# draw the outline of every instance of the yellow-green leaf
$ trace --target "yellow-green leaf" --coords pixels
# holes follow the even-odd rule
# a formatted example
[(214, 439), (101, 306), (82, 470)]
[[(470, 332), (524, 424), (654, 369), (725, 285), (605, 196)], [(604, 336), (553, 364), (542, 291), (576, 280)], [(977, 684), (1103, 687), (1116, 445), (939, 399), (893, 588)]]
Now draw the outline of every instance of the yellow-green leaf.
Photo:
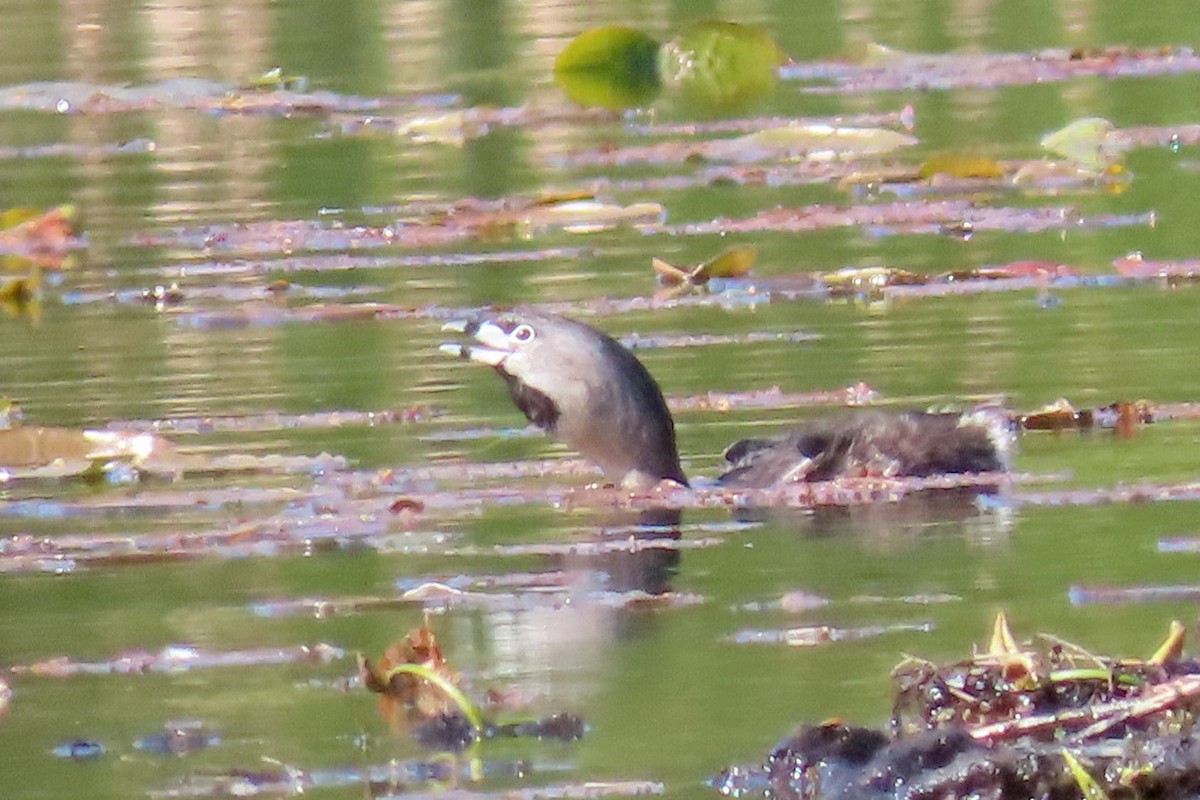
[(1077, 120), (1058, 130), (1044, 136), (1039, 143), (1044, 149), (1054, 154), (1066, 157), (1088, 171), (1102, 173), (1119, 159), (1123, 147), (1112, 135), (1115, 129), (1112, 123), (1102, 118), (1092, 117)]
[(771, 92), (775, 86), (778, 68), (786, 59), (775, 42), (767, 33), (755, 28), (722, 21), (703, 21), (689, 26), (662, 48), (660, 55), (660, 71), (664, 81), (669, 85), (678, 87), (686, 98), (707, 111), (723, 112), (735, 110)]
[(712, 278), (735, 278), (743, 276), (749, 272), (756, 263), (758, 252), (757, 247), (752, 245), (729, 248), (711, 260), (698, 268), (694, 277), (702, 281), (706, 281)]
[(1101, 785), (1092, 777), (1074, 755), (1068, 750), (1064, 748), (1062, 752), (1063, 760), (1072, 776), (1076, 782), (1085, 800), (1108, 800), (1108, 796)]
[(660, 44), (645, 33), (626, 26), (612, 25), (588, 30), (573, 39), (557, 56), (554, 67), (555, 80), (571, 101), (583, 106), (595, 106), (612, 109), (623, 109), (647, 104), (657, 96), (661, 89), (657, 60)]
[(956, 153), (941, 153), (931, 157), (921, 165), (919, 172), (920, 178), (929, 178), (939, 174), (957, 178), (1002, 178), (1005, 170), (996, 160), (987, 157)]

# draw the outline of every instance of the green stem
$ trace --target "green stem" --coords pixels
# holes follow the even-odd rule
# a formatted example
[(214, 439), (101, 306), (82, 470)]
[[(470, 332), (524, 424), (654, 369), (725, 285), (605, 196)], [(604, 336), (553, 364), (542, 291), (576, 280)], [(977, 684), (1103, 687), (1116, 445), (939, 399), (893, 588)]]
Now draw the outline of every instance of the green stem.
[(1126, 685), (1137, 685), (1140, 681), (1134, 676), (1124, 673), (1114, 673), (1109, 670), (1097, 668), (1077, 668), (1054, 671), (1049, 675), (1051, 683), (1086, 680), (1111, 681)]
[(437, 687), (448, 697), (452, 700), (467, 719), (478, 731), (482, 732), (483, 728), (482, 720), (477, 708), (457, 687), (433, 670), (425, 666), (417, 664), (401, 664), (390, 669), (385, 676), (385, 684), (390, 683), (393, 677), (400, 674), (410, 674), (427, 681)]

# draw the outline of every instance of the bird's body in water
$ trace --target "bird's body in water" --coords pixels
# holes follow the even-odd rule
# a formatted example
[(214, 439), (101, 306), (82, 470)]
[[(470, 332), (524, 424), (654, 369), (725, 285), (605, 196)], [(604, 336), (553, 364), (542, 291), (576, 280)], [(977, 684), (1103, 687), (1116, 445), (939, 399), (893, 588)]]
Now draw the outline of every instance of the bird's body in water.
[[(629, 488), (645, 488), (666, 480), (688, 484), (678, 456), (673, 420), (658, 384), (634, 355), (611, 337), (588, 325), (561, 316), (530, 311), (487, 313), (474, 320), (451, 322), (444, 327), (471, 336), (471, 343), (442, 345), (444, 351), (491, 366), (505, 379), (515, 404), (529, 420), (597, 464), (609, 480)], [(961, 414), (864, 411), (817, 422), (778, 438), (742, 440), (726, 450), (728, 469), (717, 480), (720, 485), (757, 488), (862, 475), (911, 476), (1004, 471), (1008, 466), (1008, 434), (998, 416), (984, 412)]]

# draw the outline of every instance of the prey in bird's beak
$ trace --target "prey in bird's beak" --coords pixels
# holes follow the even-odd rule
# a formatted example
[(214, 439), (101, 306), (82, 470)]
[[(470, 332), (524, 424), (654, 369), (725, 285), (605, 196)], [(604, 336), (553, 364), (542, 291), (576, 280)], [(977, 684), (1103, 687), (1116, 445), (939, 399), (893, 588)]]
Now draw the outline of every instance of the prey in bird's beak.
[(452, 356), (469, 359), (493, 367), (499, 367), (514, 350), (509, 331), (492, 321), (484, 321), (460, 319), (449, 321), (442, 326), (442, 331), (460, 333), (472, 337), (475, 342), (467, 343), (444, 343), (439, 346), (440, 351)]

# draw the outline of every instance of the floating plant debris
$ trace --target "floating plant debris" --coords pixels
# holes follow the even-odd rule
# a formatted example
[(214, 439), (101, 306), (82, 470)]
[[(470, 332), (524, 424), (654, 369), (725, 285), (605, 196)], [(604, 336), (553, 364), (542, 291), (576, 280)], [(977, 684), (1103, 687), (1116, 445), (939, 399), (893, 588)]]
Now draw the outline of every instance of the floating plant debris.
[(220, 736), (208, 728), (199, 720), (178, 720), (165, 723), (162, 731), (157, 732), (140, 737), (133, 742), (134, 749), (160, 755), (185, 756), (214, 746), (220, 743)]
[(1161, 648), (1147, 661), (1099, 657), (1063, 640), (1044, 636), (1018, 644), (1002, 614), (997, 618), (988, 648), (967, 661), (942, 666), (909, 657), (894, 670), (895, 702), (888, 731), (852, 727), (836, 722), (805, 726), (776, 746), (762, 765), (729, 767), (711, 782), (715, 789), (730, 797), (758, 794), (777, 800), (807, 798), (959, 797), (972, 796), (1005, 798), (1126, 796), (1187, 797), (1200, 775), (1192, 734), (1200, 697), (1200, 666), (1182, 656), (1182, 626), (1175, 622)]
[(1024, 430), (1048, 430), (1052, 431), (1071, 430), (1087, 430), (1093, 428), (1107, 428), (1126, 438), (1133, 435), (1138, 425), (1153, 422), (1155, 418), (1152, 404), (1144, 400), (1133, 402), (1120, 401), (1094, 409), (1076, 409), (1063, 397), (1041, 409), (1017, 417), (1017, 424)]
[[(666, 211), (659, 203), (644, 201), (624, 206), (592, 197), (569, 196), (564, 198), (509, 198), (499, 202), (464, 200), (447, 209), (413, 219), (402, 219), (386, 226), (347, 225), (316, 220), (271, 221), (216, 224), (195, 228), (135, 235), (129, 243), (138, 247), (187, 248), (206, 252), (227, 251), (248, 254), (272, 254), (302, 251), (352, 251), (383, 247), (430, 248), (471, 240), (492, 242), (525, 239), (550, 228), (578, 234), (594, 233), (625, 225), (635, 226), (658, 225), (665, 221)], [(3, 231), (0, 231), (0, 252), (3, 247)]]
[(413, 315), (410, 308), (390, 304), (370, 302), (354, 303), (319, 303), (289, 308), (272, 302), (248, 302), (227, 310), (187, 311), (176, 316), (177, 323), (185, 327), (199, 329), (219, 329), (253, 327), (269, 327), (293, 323), (341, 323), (368, 320), (381, 320), (407, 318)]
[(10, 209), (0, 216), (0, 254), (34, 257), (41, 255), (54, 254), (60, 255), (70, 250), (79, 249), (86, 246), (86, 241), (75, 235), (75, 207), (68, 205), (62, 205), (43, 212), (27, 209)]
[(274, 665), (300, 663), (328, 663), (345, 658), (344, 650), (326, 643), (225, 651), (213, 650), (180, 644), (169, 646), (156, 653), (138, 650), (122, 653), (104, 661), (94, 662), (76, 661), (64, 655), (27, 665), (10, 666), (10, 672), (15, 675), (34, 675), (56, 678), (69, 678), (85, 675), (108, 675), (115, 674), (134, 675), (156, 672), (176, 673), (204, 669)]
[(792, 647), (810, 647), (835, 643), (857, 641), (895, 633), (927, 633), (933, 630), (932, 623), (894, 623), (887, 625), (864, 626), (849, 628), (843, 628), (827, 625), (813, 625), (774, 630), (749, 629), (735, 632), (730, 639), (737, 644), (785, 644)]
[(212, 113), (281, 115), (298, 113), (363, 112), (379, 109), (383, 104), (379, 99), (354, 97), (325, 91), (308, 92), (279, 87), (270, 92), (258, 87), (240, 89), (229, 84), (198, 78), (176, 78), (148, 84), (130, 86), (64, 81), (50, 81), (0, 87), (0, 110), (26, 110), (67, 115), (83, 114), (92, 115), (168, 109), (188, 109)]
[(1194, 537), (1172, 537), (1159, 540), (1157, 548), (1159, 552), (1170, 553), (1193, 553), (1200, 552), (1200, 538)]
[(781, 207), (762, 211), (750, 217), (738, 219), (720, 218), (709, 221), (657, 226), (653, 232), (674, 235), (705, 235), (767, 231), (798, 232), (843, 227), (863, 227), (877, 235), (946, 233), (946, 225), (970, 225), (973, 231), (1018, 231), (1030, 233), (1052, 230), (1072, 230), (1136, 226), (1154, 227), (1156, 216), (1152, 213), (1127, 215), (1113, 214), (1083, 215), (1071, 206), (1050, 206), (1038, 208), (982, 207), (965, 200), (943, 200), (923, 203), (901, 202), (883, 205), (841, 207), (816, 205), (794, 208)]
[(859, 63), (835, 62), (794, 62), (780, 67), (780, 79), (824, 84), (804, 86), (806, 92), (829, 94), (946, 89), (970, 87), (992, 87), (1051, 83), (1088, 77), (1108, 78), (1190, 74), (1200, 71), (1200, 58), (1191, 48), (1166, 46), (1158, 48), (1105, 47), (1087, 51), (1058, 49), (1008, 53), (955, 53), (939, 54), (907, 53), (878, 45), (868, 48), (868, 56)]
[(20, 425), (0, 429), (0, 473), (8, 480), (20, 477), (55, 477), (84, 476), (90, 473), (108, 471), (114, 463), (126, 462), (139, 469), (170, 472), (187, 464), (191, 458), (179, 454), (171, 442), (151, 434)]
[[(0, 508), (0, 516), (33, 519), (97, 518), (108, 515), (117, 516), (132, 513), (172, 512), (190, 509), (214, 510), (228, 507), (250, 509), (256, 506), (280, 505), (299, 499), (303, 494), (294, 487), (232, 487), (154, 491), (147, 488), (132, 494), (101, 493), (93, 496), (72, 499), (43, 497), (35, 492), (32, 497), (22, 498), (12, 494)], [(16, 536), (0, 540), (0, 555), (17, 555), (32, 541)], [(312, 498), (324, 494), (320, 488), (309, 490)], [(80, 540), (87, 541), (88, 537), (80, 535)]]
[(152, 153), (156, 151), (157, 145), (152, 139), (136, 138), (121, 142), (106, 144), (92, 144), (65, 142), (25, 146), (21, 147), (11, 146), (0, 146), (0, 160), (34, 159), (41, 158), (72, 158), (80, 160), (92, 160), (122, 155)]
[(1115, 486), (1086, 489), (1033, 492), (1029, 491), (1013, 492), (1007, 500), (1014, 505), (1055, 506), (1087, 506), (1116, 503), (1139, 504), (1158, 502), (1197, 501), (1200, 497), (1200, 481), (1167, 482), (1143, 481), (1135, 484), (1120, 484)]
[(459, 675), (449, 667), (430, 627), (428, 613), (425, 622), (401, 640), (390, 645), (376, 667), (360, 653), (358, 660), (360, 678), (366, 689), (379, 694), (379, 711), (395, 730), (410, 730), (415, 738), (427, 746), (457, 752), (481, 738), (517, 737), (548, 738), (571, 741), (581, 738), (585, 729), (582, 718), (572, 714), (556, 714), (542, 720), (498, 725), (483, 720), (480, 710), (461, 692)]
[(582, 718), (576, 714), (558, 713), (539, 720), (491, 726), (487, 732), (488, 738), (523, 738), (546, 739), (568, 742), (583, 738), (587, 728)]
[(867, 111), (843, 114), (830, 117), (737, 117), (706, 120), (627, 122), (623, 128), (628, 133), (645, 136), (684, 136), (691, 137), (727, 133), (748, 133), (793, 125), (808, 127), (824, 126), (832, 128), (874, 128), (878, 127), (901, 128), (911, 132), (915, 123), (915, 112), (912, 105), (907, 105), (898, 111), (884, 112)]
[(344, 427), (372, 427), (397, 424), (406, 425), (429, 421), (442, 415), (443, 411), (433, 406), (421, 404), (408, 407), (370, 411), (339, 410), (331, 411), (318, 411), (296, 414), (273, 412), (235, 416), (171, 417), (152, 420), (112, 420), (106, 426), (109, 431), (179, 435), (221, 432), (250, 433), (289, 430), (320, 429), (334, 429)]
[(920, 142), (913, 136), (885, 128), (868, 128), (836, 127), (823, 124), (789, 125), (758, 131), (737, 138), (712, 140), (699, 145), (693, 156), (715, 161), (746, 163), (755, 161), (804, 159), (809, 160), (854, 159), (885, 154), (906, 147), (914, 146)]
[(919, 176), (927, 179), (939, 175), (944, 175), (956, 178), (987, 178), (992, 179), (1004, 177), (1005, 169), (997, 160), (979, 156), (957, 153), (941, 153), (933, 156), (922, 163), (918, 171)]
[(885, 597), (873, 595), (858, 595), (850, 598), (850, 602), (856, 604), (884, 604), (897, 603), (909, 605), (929, 605), (959, 602), (963, 600), (963, 596), (945, 593), (936, 593), (934, 594), (917, 594), (894, 597)]
[(28, 273), (20, 276), (0, 275), (0, 309), (9, 317), (27, 317), (34, 321), (40, 320), (41, 312), (42, 284), (40, 270), (36, 267), (31, 267)]
[[(714, 537), (684, 540), (669, 537), (655, 538), (631, 538), (624, 540), (581, 542), (498, 545), (491, 547), (460, 547), (448, 549), (447, 555), (464, 556), (491, 555), (514, 557), (535, 555), (548, 556), (596, 556), (614, 553), (635, 553), (652, 550), (687, 550), (711, 547), (724, 543), (722, 539)], [(630, 599), (643, 600), (648, 604), (660, 603), (666, 606), (672, 602), (671, 596), (641, 598), (636, 595), (629, 595)], [(677, 595), (682, 604), (689, 604), (690, 595)], [(620, 493), (606, 493), (613, 496)]]
[(1200, 284), (1200, 260), (1150, 260), (1145, 258), (1141, 252), (1135, 252), (1114, 260), (1113, 267), (1118, 274), (1126, 278), (1136, 280), (1157, 280), (1169, 286)]
[(291, 766), (282, 766), (267, 770), (230, 770), (216, 774), (199, 774), (185, 777), (166, 789), (150, 791), (149, 796), (158, 800), (193, 798), (306, 796), (314, 789), (360, 786), (373, 798), (388, 800), (429, 796), (430, 792), (457, 800), (590, 800), (607, 797), (640, 797), (664, 794), (664, 784), (650, 781), (629, 780), (523, 786), (495, 791), (448, 789), (447, 785), (469, 785), (487, 777), (527, 780), (531, 771), (541, 771), (526, 762), (503, 762), (439, 758), (424, 761), (391, 761), (385, 764), (306, 770)]
[(77, 761), (97, 759), (106, 755), (107, 750), (101, 742), (88, 739), (72, 739), (60, 743), (53, 748), (51, 752), (55, 757)]
[(762, 408), (779, 409), (813, 406), (860, 406), (881, 400), (881, 395), (862, 382), (842, 389), (796, 393), (785, 393), (777, 386), (766, 389), (741, 392), (713, 392), (685, 397), (671, 396), (667, 398), (668, 406), (673, 412), (688, 410), (702, 410), (726, 412), (737, 410)]
[[(334, 254), (293, 254), (286, 257), (267, 261), (214, 261), (190, 263), (185, 267), (155, 267), (151, 273), (168, 280), (176, 279), (182, 271), (192, 278), (207, 277), (235, 279), (246, 275), (267, 275), (273, 273), (339, 273), (366, 270), (382, 270), (412, 267), (442, 267), (471, 266), (500, 263), (521, 263), (578, 259), (589, 251), (579, 248), (567, 248), (560, 247), (522, 250), (496, 250), (485, 252), (463, 252), (391, 255), (362, 254), (345, 252)], [(227, 286), (216, 290), (219, 296), (241, 297), (232, 287)], [(82, 294), (77, 296), (85, 299), (105, 299), (110, 295), (92, 298)], [(190, 287), (189, 292), (196, 292), (195, 287)]]
[(397, 730), (433, 720), (460, 717), (467, 723), (469, 729), (458, 750), (477, 737), (483, 726), (478, 710), (459, 688), (460, 678), (457, 672), (450, 668), (432, 630), (427, 613), (424, 623), (411, 631), (402, 639), (388, 646), (377, 667), (360, 653), (357, 657), (360, 679), (367, 689), (379, 695), (379, 709), (382, 716)]
[(1109, 120), (1094, 117), (1076, 120), (1059, 130), (1048, 134), (1040, 140), (1040, 145), (1049, 152), (1066, 157), (1086, 170), (1097, 173), (1102, 172), (1116, 163), (1125, 148), (1114, 135), (1116, 128)]
[(741, 605), (740, 610), (757, 612), (771, 610), (779, 610), (789, 613), (800, 613), (828, 606), (830, 602), (829, 598), (801, 590), (794, 590), (786, 593), (776, 600), (766, 602), (754, 601)]
[(885, 289), (895, 286), (923, 285), (928, 279), (921, 275), (896, 268), (881, 267), (869, 268), (846, 268), (820, 275), (819, 279), (826, 285), (832, 297), (852, 297), (879, 294)]
[(374, 597), (320, 598), (306, 597), (289, 600), (272, 600), (255, 602), (250, 607), (251, 612), (258, 616), (270, 618), (293, 616), (309, 616), (321, 619), (373, 611), (393, 610), (413, 605), (410, 599), (403, 597)]
[(301, 92), (306, 91), (308, 83), (307, 77), (285, 75), (281, 67), (276, 66), (245, 82), (239, 89), (244, 90), (270, 91), (285, 90)]
[(687, 348), (717, 345), (740, 344), (757, 344), (775, 342), (800, 343), (813, 341), (822, 337), (815, 334), (798, 331), (785, 331), (783, 332), (768, 332), (726, 335), (708, 334), (655, 334), (651, 335), (637, 334), (619, 338), (621, 342), (626, 348), (633, 349)]
[(543, 107), (532, 102), (511, 107), (480, 106), (439, 110), (423, 109), (403, 114), (376, 113), (351, 115), (339, 114), (331, 116), (327, 123), (328, 135), (351, 136), (382, 135), (405, 138), (419, 144), (434, 144), (459, 147), (503, 127), (518, 127), (528, 131), (569, 124), (574, 125), (609, 122), (617, 118), (612, 112), (569, 108), (559, 106)]
[[(1068, 588), (1068, 598), (1074, 606), (1093, 605), (1126, 605), (1144, 603), (1200, 602), (1200, 585), (1140, 586), (1101, 586), (1076, 584)], [(1160, 541), (1160, 552), (1181, 552), (1171, 548), (1164, 549)]]
[[(0, 573), (43, 572), (57, 574), (74, 572), (89, 566), (135, 565), (184, 560), (202, 557), (236, 559), (253, 556), (266, 557), (372, 547), (386, 550), (395, 546), (387, 540), (393, 523), (382, 507), (367, 515), (365, 508), (353, 507), (345, 513), (336, 514), (323, 493), (313, 492), (306, 497), (300, 494), (295, 506), (275, 516), (198, 531), (145, 532), (135, 536), (120, 534), (63, 534), (49, 539), (22, 535), (0, 539)], [(410, 542), (411, 547), (429, 548), (428, 542)], [(387, 498), (376, 498), (375, 506), (383, 506)], [(138, 507), (135, 500), (128, 507)], [(303, 508), (309, 513), (296, 513)]]
[[(692, 180), (674, 184), (649, 178), (640, 186), (662, 189), (721, 183), (830, 183), (855, 174), (862, 169), (857, 159), (886, 154), (919, 143), (914, 137), (891, 129), (838, 127), (822, 123), (792, 124), (747, 134), (736, 138), (667, 140), (655, 143), (577, 150), (552, 156), (551, 161), (556, 167), (621, 166), (639, 163), (675, 165), (706, 163), (732, 165), (725, 174), (713, 170), (701, 181)], [(780, 161), (798, 161), (794, 168), (756, 165)], [(894, 176), (898, 178), (911, 174), (908, 168), (896, 168)], [(617, 184), (625, 188), (634, 188), (635, 184)]]
[(501, 724), (486, 723), (480, 733), (461, 715), (444, 713), (418, 723), (412, 730), (413, 737), (426, 747), (451, 752), (461, 751), (476, 741), (476, 737), (483, 739), (503, 739), (524, 738), (565, 742), (573, 742), (583, 738), (587, 728), (582, 718), (575, 714), (557, 713), (543, 719)]
[[(737, 606), (738, 610), (753, 612), (780, 611), (791, 614), (804, 613), (829, 606), (831, 602), (829, 598), (803, 590), (794, 590), (785, 593), (777, 599), (766, 601), (753, 601)], [(867, 595), (853, 596), (848, 602), (858, 605), (902, 604), (907, 605), (930, 605), (962, 601), (960, 596), (942, 593), (943, 594), (918, 594), (894, 597)]]
[[(600, 298), (533, 304), (539, 309), (555, 313), (604, 315), (689, 306), (745, 307), (762, 303), (839, 299), (874, 302), (902, 298), (929, 298), (950, 295), (1036, 290), (1043, 299), (1049, 289), (1059, 287), (1104, 287), (1158, 280), (1169, 286), (1198, 283), (1199, 268), (1188, 262), (1147, 262), (1136, 254), (1114, 261), (1116, 274), (1086, 274), (1069, 265), (1038, 261), (1017, 261), (1006, 264), (967, 267), (936, 274), (922, 274), (891, 267), (849, 268), (830, 272), (756, 277), (744, 272), (739, 278), (697, 274), (708, 294), (684, 294), (683, 269), (659, 261), (657, 268), (670, 281), (682, 281), (650, 297)], [(198, 309), (186, 306), (169, 310), (180, 325), (200, 329), (214, 329), (355, 321), (367, 319), (449, 319), (471, 314), (471, 310), (434, 306), (412, 307), (373, 302), (325, 303), (289, 306), (273, 300), (237, 302), (242, 297), (263, 297), (266, 288), (236, 294), (225, 290), (199, 290), (196, 295), (236, 302), (231, 308)], [(802, 212), (790, 220), (748, 220), (729, 224), (744, 227), (822, 227), (828, 224), (849, 224), (867, 212), (860, 210), (845, 216), (831, 210), (828, 218), (807, 223)], [(734, 338), (708, 335), (661, 337), (659, 346), (681, 346), (728, 343), (755, 343), (773, 335), (753, 333)], [(1144, 217), (1082, 221), (1086, 224), (1153, 224), (1153, 214)], [(930, 221), (926, 224), (900, 223), (911, 233), (942, 231)], [(72, 294), (71, 303), (115, 299), (112, 294), (90, 296)], [(691, 232), (704, 232), (711, 224), (704, 223), (685, 226)], [(549, 252), (536, 258), (566, 257), (570, 254)], [(302, 290), (299, 294), (320, 297), (328, 293)], [(1068, 218), (1059, 218), (1060, 225), (1072, 227)], [(813, 209), (816, 215), (826, 214), (824, 209)], [(143, 295), (131, 292), (130, 301)], [(807, 339), (809, 334), (787, 335)], [(655, 340), (643, 337), (643, 343)]]
[(732, 247), (717, 256), (690, 269), (681, 268), (657, 258), (652, 259), (652, 268), (657, 275), (660, 283), (679, 292), (687, 292), (706, 285), (712, 278), (740, 278), (749, 273), (757, 260), (758, 252), (757, 246)]

